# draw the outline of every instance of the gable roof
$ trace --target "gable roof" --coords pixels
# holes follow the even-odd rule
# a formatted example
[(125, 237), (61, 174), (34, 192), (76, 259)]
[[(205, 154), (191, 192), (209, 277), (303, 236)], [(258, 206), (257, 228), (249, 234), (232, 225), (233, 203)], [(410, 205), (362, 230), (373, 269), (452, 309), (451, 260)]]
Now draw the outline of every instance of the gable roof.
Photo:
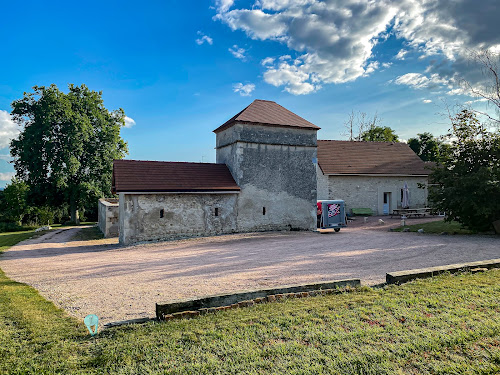
[(132, 160), (114, 160), (113, 167), (112, 189), (113, 193), (122, 192), (196, 192), (219, 191), (231, 191), (240, 190), (239, 186), (235, 182), (226, 164), (200, 163), (177, 162), (142, 161)]
[(384, 175), (430, 175), (430, 169), (426, 168), (426, 164), (422, 161), (406, 143), (376, 142), (343, 141), (329, 140), (318, 140), (317, 156), (319, 165), (324, 174), (357, 175), (369, 174)]
[(253, 124), (261, 124), (271, 126), (280, 126), (302, 128), (317, 130), (321, 129), (320, 128), (285, 108), (273, 101), (255, 99), (251, 104), (215, 130), (214, 133), (217, 133), (230, 127), (237, 122), (241, 122)]

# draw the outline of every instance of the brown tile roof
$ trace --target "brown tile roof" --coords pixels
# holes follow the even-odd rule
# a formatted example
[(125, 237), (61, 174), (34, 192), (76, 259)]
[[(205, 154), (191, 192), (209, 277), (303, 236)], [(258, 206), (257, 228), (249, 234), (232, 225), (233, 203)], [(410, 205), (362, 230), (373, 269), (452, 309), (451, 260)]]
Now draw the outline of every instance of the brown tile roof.
[(185, 192), (222, 191), (241, 190), (235, 182), (226, 164), (175, 162), (143, 161), (131, 160), (115, 160), (113, 166), (113, 176), (112, 189), (114, 193), (119, 192), (170, 192), (174, 191)]
[(375, 142), (338, 141), (332, 140), (318, 140), (318, 162), (320, 167), (324, 174), (369, 174), (392, 175), (429, 175), (430, 169), (425, 168), (425, 164), (406, 143)]
[(215, 134), (230, 127), (237, 122), (260, 124), (274, 126), (280, 126), (304, 128), (319, 130), (320, 128), (285, 108), (273, 101), (262, 100), (256, 99), (252, 103), (221, 126), (214, 130)]

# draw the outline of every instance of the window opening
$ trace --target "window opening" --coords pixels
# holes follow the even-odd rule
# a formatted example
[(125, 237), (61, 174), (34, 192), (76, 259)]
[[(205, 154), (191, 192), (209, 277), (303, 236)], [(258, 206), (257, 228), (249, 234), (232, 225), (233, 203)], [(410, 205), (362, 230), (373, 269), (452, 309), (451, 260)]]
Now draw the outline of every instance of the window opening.
[(160, 218), (163, 218), (164, 216), (164, 209), (160, 209)]
[(264, 214), (262, 215), (266, 215), (266, 207), (263, 207), (262, 213)]
[(219, 216), (219, 208), (216, 207), (214, 212), (215, 216)]

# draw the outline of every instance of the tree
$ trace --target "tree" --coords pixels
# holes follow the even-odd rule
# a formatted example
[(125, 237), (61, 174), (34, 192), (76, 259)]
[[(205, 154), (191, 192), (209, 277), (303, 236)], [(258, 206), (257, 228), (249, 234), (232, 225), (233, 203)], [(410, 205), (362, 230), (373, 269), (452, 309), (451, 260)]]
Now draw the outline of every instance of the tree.
[(370, 128), (362, 133), (360, 138), (363, 141), (390, 142), (398, 142), (399, 140), (397, 134), (395, 134), (394, 130), (389, 127), (375, 126), (371, 126)]
[(462, 78), (462, 84), (473, 96), (478, 97), (486, 101), (489, 105), (493, 106), (497, 116), (496, 118), (487, 113), (475, 110), (473, 111), (486, 117), (493, 123), (500, 126), (500, 72), (498, 64), (500, 60), (500, 54), (487, 50), (473, 51), (470, 54), (470, 58), (471, 62), (480, 68), (487, 81), (482, 84), (474, 84)]
[(2, 208), (3, 214), (7, 220), (22, 225), (23, 218), (30, 213), (30, 207), (28, 204), (27, 199), (29, 190), (29, 186), (23, 181), (14, 178), (5, 188), (2, 195)]
[(439, 138), (435, 138), (432, 134), (428, 132), (418, 133), (416, 138), (409, 138), (408, 143), (409, 147), (424, 161), (439, 162), (441, 158), (441, 153), (445, 154), (450, 146), (442, 142)]
[(90, 202), (94, 205), (97, 198), (109, 193), (111, 186), (112, 163), (114, 159), (121, 159), (127, 152), (127, 146), (120, 136), (120, 130), (124, 123), (125, 114), (122, 109), (110, 112), (103, 105), (102, 92), (91, 91), (84, 85), (79, 86), (69, 85), (69, 91), (66, 95), (58, 89), (55, 84), (48, 87), (35, 86), (32, 93), (24, 93), (22, 98), (12, 103), (12, 118), (22, 129), (17, 139), (11, 141), (11, 150), (17, 177), (30, 185), (30, 203), (37, 205), (49, 205), (53, 207), (60, 207), (65, 204), (69, 204), (71, 221), (79, 222), (78, 210)]
[(467, 110), (463, 110), (452, 118), (452, 131), (446, 136), (451, 140), (449, 153), (442, 158), (441, 165), (435, 168), (430, 176), (429, 199), (435, 208), (447, 213), (447, 220), (454, 220), (471, 229), (479, 231), (485, 231), (490, 229), (493, 222), (500, 219), (500, 133), (488, 131), (477, 119), (474, 112)]
[(373, 117), (369, 117), (365, 112), (358, 112), (356, 113), (352, 110), (347, 120), (344, 124), (347, 132), (342, 134), (345, 136), (349, 136), (349, 141), (361, 141), (361, 137), (363, 133), (367, 130), (372, 127), (378, 126), (381, 120), (381, 119), (376, 112)]

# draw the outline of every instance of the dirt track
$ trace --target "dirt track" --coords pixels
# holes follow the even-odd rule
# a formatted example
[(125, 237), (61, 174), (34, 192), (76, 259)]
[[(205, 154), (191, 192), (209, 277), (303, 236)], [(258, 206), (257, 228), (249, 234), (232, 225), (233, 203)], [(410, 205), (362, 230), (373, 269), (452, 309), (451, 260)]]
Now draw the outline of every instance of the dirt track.
[[(154, 316), (155, 302), (277, 285), (350, 278), (361, 278), (364, 283), (376, 283), (384, 281), (386, 272), (406, 269), (496, 258), (500, 258), (500, 238), (496, 236), (446, 236), (387, 232), (387, 226), (381, 227), (373, 221), (352, 226), (337, 233), (325, 234), (297, 232), (240, 234), (124, 247), (118, 246), (116, 239), (79, 242), (68, 242), (78, 229), (70, 229), (57, 233), (53, 232), (34, 240), (29, 240), (12, 248), (0, 257), (0, 266), (11, 279), (33, 285), (43, 295), (75, 316), (81, 318), (90, 313), (95, 313), (105, 322), (149, 316)], [(398, 224), (396, 218), (391, 223)]]

